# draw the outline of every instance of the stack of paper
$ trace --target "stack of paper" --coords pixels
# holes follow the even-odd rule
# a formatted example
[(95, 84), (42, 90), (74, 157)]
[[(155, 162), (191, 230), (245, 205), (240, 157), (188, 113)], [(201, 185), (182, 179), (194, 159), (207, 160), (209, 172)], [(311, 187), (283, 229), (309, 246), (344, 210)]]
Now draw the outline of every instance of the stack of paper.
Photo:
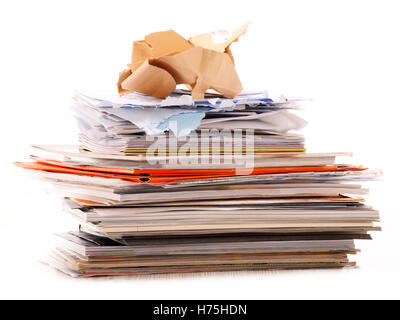
[[(207, 95), (208, 99), (198, 100), (192, 100), (191, 95), (183, 91), (176, 91), (164, 100), (135, 93), (122, 97), (91, 97), (87, 95), (78, 94), (74, 97), (73, 110), (81, 131), (80, 142), (85, 149), (93, 151), (109, 153), (130, 153), (137, 154), (153, 152), (160, 153), (175, 153), (185, 146), (190, 153), (229, 152), (236, 152), (249, 151), (254, 152), (289, 151), (304, 151), (304, 140), (301, 135), (287, 132), (300, 130), (307, 123), (302, 119), (288, 110), (297, 108), (297, 102), (282, 98), (278, 101), (272, 101), (265, 92), (251, 92), (239, 94), (235, 99), (222, 98), (215, 95)], [(250, 131), (252, 141), (252, 145), (248, 144), (245, 151), (246, 138)], [(226, 148), (227, 142), (238, 148)], [(231, 130), (236, 130), (240, 135)]]
[[(80, 222), (80, 231), (60, 234), (60, 244), (52, 254), (51, 264), (69, 274), (76, 276), (178, 272), (283, 268), (338, 267), (354, 265), (346, 255), (357, 253), (353, 239), (370, 239), (369, 231), (380, 229), (373, 223), (379, 220), (378, 212), (363, 203), (367, 190), (360, 185), (360, 181), (377, 179), (379, 172), (356, 166), (337, 163), (336, 157), (352, 155), (347, 153), (304, 153), (302, 136), (288, 132), (301, 128), (305, 122), (288, 111), (288, 106), (295, 107), (295, 102), (288, 100), (278, 102), (260, 100), (235, 111), (214, 111), (211, 107), (203, 113), (204, 117), (195, 125), (190, 116), (196, 115), (204, 106), (189, 105), (159, 106), (152, 102), (144, 107), (139, 107), (139, 103), (145, 104), (141, 95), (133, 94), (125, 97), (123, 106), (116, 105), (122, 98), (107, 100), (80, 95), (75, 96), (74, 110), (81, 128), (80, 146), (34, 146), (33, 162), (17, 163), (49, 183), (52, 190), (64, 199), (65, 209)], [(248, 148), (246, 137), (239, 139), (240, 150), (231, 150), (235, 140), (231, 139), (230, 149), (224, 149), (224, 135), (232, 131), (234, 125), (222, 135), (221, 123), (238, 122), (238, 126), (249, 129), (256, 123), (254, 141), (259, 136), (268, 143), (262, 145), (262, 150)], [(177, 138), (174, 133), (149, 135), (154, 132), (161, 114), (171, 114), (172, 110), (175, 115), (188, 114), (177, 127), (188, 127), (188, 136)], [(207, 148), (190, 150), (191, 145), (176, 143), (190, 136), (207, 140)], [(166, 140), (173, 143), (175, 150), (168, 145), (162, 151), (145, 143), (150, 138), (154, 141)], [(200, 128), (206, 119), (217, 119), (208, 134), (202, 137)], [(185, 93), (174, 93), (173, 97), (181, 101), (187, 98)], [(272, 121), (258, 122), (253, 119), (259, 115)], [(215, 149), (212, 140), (219, 136), (221, 144)], [(297, 143), (283, 146), (284, 142), (295, 137)], [(142, 146), (137, 150), (133, 148), (134, 141)], [(273, 139), (280, 139), (280, 144), (273, 144)], [(145, 110), (147, 117), (137, 114)], [(225, 120), (234, 117), (244, 120)]]
[[(344, 267), (356, 265), (347, 256), (358, 252), (354, 239), (371, 239), (369, 232), (380, 228), (374, 224), (379, 220), (379, 213), (363, 201), (367, 191), (360, 182), (379, 178), (380, 172), (340, 162), (336, 158), (352, 155), (348, 153), (305, 153), (303, 136), (298, 133), (307, 123), (294, 113), (299, 101), (282, 98), (273, 100), (264, 92), (242, 92), (229, 98), (229, 87), (209, 77), (210, 84), (202, 88), (212, 88), (224, 94), (207, 93), (191, 82), (191, 91), (175, 90), (175, 85), (160, 89), (173, 74), (174, 84), (185, 83), (178, 71), (179, 63), (189, 57), (176, 57), (201, 46), (203, 59), (211, 50), (231, 57), (229, 46), (233, 36), (221, 50), (207, 47), (207, 35), (196, 36), (186, 49), (179, 38), (167, 32), (179, 45), (180, 50), (155, 53), (154, 36), (135, 44), (131, 68), (121, 73), (119, 87), (122, 96), (77, 93), (73, 100), (72, 108), (80, 129), (79, 146), (35, 146), (30, 161), (15, 163), (50, 184), (50, 189), (63, 199), (65, 210), (80, 222), (79, 230), (58, 235), (59, 243), (52, 253), (49, 264), (71, 276), (87, 276), (209, 271)], [(161, 75), (165, 77), (156, 87), (152, 81)], [(145, 52), (152, 58), (138, 59), (139, 52)], [(218, 55), (213, 53), (206, 62), (211, 63)]]

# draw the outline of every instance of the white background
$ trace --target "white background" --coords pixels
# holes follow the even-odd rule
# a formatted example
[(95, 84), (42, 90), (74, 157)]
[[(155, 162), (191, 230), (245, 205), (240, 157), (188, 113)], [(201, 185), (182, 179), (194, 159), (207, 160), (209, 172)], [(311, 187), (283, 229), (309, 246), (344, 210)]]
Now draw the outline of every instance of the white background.
[[(138, 298), (142, 299), (191, 298), (255, 298), (400, 298), (400, 265), (399, 154), (399, 114), (400, 47), (399, 43), (400, 11), (396, 1), (180, 1), (36, 1), (0, 1), (0, 18), (1, 188), (0, 231), (0, 298)], [(23, 171), (13, 167), (12, 161), (26, 159), (30, 143), (76, 143), (77, 129), (68, 109), (69, 99), (77, 88), (114, 88), (119, 73), (130, 60), (132, 42), (153, 31), (174, 29), (184, 37), (220, 29), (232, 30), (249, 21), (253, 22), (246, 34), (232, 46), (238, 72), (246, 89), (265, 89), (272, 93), (295, 97), (314, 98), (303, 114), (310, 124), (305, 130), (308, 151), (354, 151), (354, 163), (385, 170), (384, 182), (372, 183), (369, 202), (381, 211), (383, 232), (374, 234), (374, 241), (357, 241), (362, 251), (356, 258), (360, 268), (351, 270), (232, 273), (204, 275), (182, 275), (133, 278), (74, 279), (63, 275), (41, 264), (39, 260), (52, 245), (52, 233), (77, 229), (75, 221), (61, 211), (58, 199), (44, 193), (41, 184), (26, 177)]]

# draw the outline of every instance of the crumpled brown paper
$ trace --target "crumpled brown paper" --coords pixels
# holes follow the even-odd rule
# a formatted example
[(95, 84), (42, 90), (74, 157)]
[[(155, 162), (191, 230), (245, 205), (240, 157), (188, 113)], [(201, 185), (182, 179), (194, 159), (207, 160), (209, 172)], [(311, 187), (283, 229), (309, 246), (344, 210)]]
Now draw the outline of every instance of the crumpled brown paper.
[(152, 33), (146, 36), (144, 40), (133, 42), (132, 59), (130, 67), (119, 74), (118, 89), (120, 95), (124, 95), (134, 91), (160, 98), (165, 98), (175, 89), (177, 84), (186, 84), (192, 91), (192, 99), (203, 99), (206, 90), (212, 89), (230, 98), (234, 98), (243, 89), (235, 69), (233, 57), (230, 48), (231, 43), (238, 40), (241, 35), (245, 33), (249, 24), (246, 24), (231, 34), (224, 31), (197, 35), (187, 40), (172, 30)]

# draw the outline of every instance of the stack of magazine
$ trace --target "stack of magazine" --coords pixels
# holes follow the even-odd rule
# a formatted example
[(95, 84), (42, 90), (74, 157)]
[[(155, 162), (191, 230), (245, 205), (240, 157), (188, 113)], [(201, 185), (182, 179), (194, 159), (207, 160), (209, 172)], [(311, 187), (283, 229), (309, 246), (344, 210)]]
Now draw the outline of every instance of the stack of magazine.
[(57, 235), (58, 243), (47, 262), (55, 268), (73, 276), (130, 275), (166, 273), (280, 269), (337, 268), (356, 265), (349, 256), (358, 252), (354, 239), (371, 239), (370, 231), (379, 230), (375, 223), (380, 220), (378, 212), (364, 202), (368, 190), (362, 187), (361, 182), (377, 179), (381, 172), (337, 161), (352, 154), (342, 152), (326, 153), (309, 153), (305, 151), (304, 138), (299, 132), (307, 123), (297, 115), (300, 101), (283, 98), (272, 99), (264, 92), (243, 92), (231, 99), (215, 93), (205, 95), (203, 99), (193, 99), (189, 91), (175, 90), (164, 99), (134, 92), (123, 96), (99, 94), (77, 93), (73, 99), (72, 108), (80, 129), (79, 145), (34, 145), (30, 161), (15, 163), (46, 182), (53, 192), (61, 197), (66, 211), (79, 221), (79, 229)]
[(378, 212), (363, 202), (368, 191), (360, 182), (379, 178), (380, 172), (338, 161), (350, 153), (307, 153), (300, 130), (307, 124), (297, 113), (301, 101), (282, 97), (272, 99), (265, 91), (244, 91), (235, 68), (235, 61), (230, 47), (249, 28), (247, 23), (232, 33), (223, 31), (202, 34), (186, 39), (172, 30), (152, 33), (133, 43), (131, 59), (127, 69), (120, 71), (116, 94), (80, 92), (73, 97), (72, 110), (79, 127), (79, 145), (35, 145), (29, 162), (15, 163), (33, 175), (47, 182), (52, 191), (63, 199), (65, 210), (79, 221), (79, 230), (57, 235), (58, 243), (47, 262), (52, 266), (72, 276), (129, 275), (184, 272), (314, 268), (337, 268), (356, 265), (348, 256), (357, 252), (354, 239), (371, 239), (369, 232), (380, 228), (374, 224), (379, 220)]

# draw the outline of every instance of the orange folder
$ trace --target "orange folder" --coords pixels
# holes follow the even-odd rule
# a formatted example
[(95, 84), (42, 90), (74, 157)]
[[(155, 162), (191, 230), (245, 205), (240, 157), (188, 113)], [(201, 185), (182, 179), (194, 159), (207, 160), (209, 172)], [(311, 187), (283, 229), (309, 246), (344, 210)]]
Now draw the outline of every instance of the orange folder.
[(188, 180), (193, 179), (210, 178), (221, 177), (216, 175), (188, 176), (178, 176), (166, 177), (168, 176), (161, 177), (126, 174), (117, 174), (104, 172), (85, 170), (79, 169), (75, 169), (68, 167), (57, 166), (39, 162), (15, 162), (14, 164), (21, 168), (35, 170), (39, 170), (60, 173), (93, 176), (101, 177), (106, 178), (127, 180), (132, 182), (139, 183), (166, 183), (174, 181)]
[[(184, 176), (210, 176), (214, 177), (219, 176), (226, 176), (249, 175), (249, 168), (237, 169), (141, 169), (119, 168), (102, 167), (98, 166), (84, 165), (73, 165), (54, 160), (49, 160), (32, 156), (32, 159), (40, 163), (67, 168), (82, 170), (101, 172), (117, 174), (125, 174), (139, 176), (155, 176), (159, 177)], [(276, 173), (307, 172), (344, 171), (357, 171), (366, 170), (366, 168), (344, 166), (332, 165), (325, 166), (309, 166), (277, 167), (253, 168), (251, 175), (272, 174)]]
[(15, 162), (17, 166), (27, 169), (38, 170), (70, 174), (84, 175), (126, 180), (138, 183), (167, 183), (176, 181), (205, 179), (223, 177), (246, 175), (276, 174), (283, 173), (310, 172), (347, 171), (357, 171), (364, 170), (367, 168), (339, 166), (338, 165), (320, 166), (281, 167), (258, 168), (254, 168), (250, 174), (248, 169), (198, 169), (194, 170), (178, 169), (135, 169), (113, 168), (75, 165), (65, 164), (61, 162), (50, 160), (45, 160), (46, 162), (39, 161), (33, 162)]

